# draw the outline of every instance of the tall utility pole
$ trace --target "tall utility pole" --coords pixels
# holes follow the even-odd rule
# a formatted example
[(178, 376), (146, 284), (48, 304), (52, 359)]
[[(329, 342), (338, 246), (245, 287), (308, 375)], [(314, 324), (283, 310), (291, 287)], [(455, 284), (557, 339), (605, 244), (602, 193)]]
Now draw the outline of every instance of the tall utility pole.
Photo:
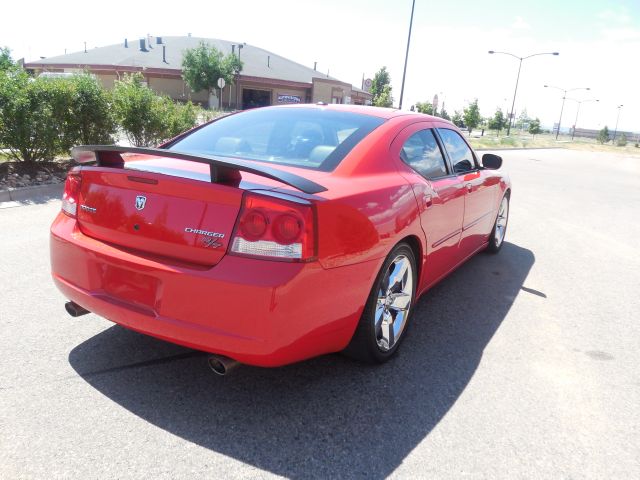
[(402, 109), (404, 88), (408, 59), (410, 44), (413, 20), (415, 4), (415, 0), (412, 0), (412, 7), (410, 20), (408, 37), (406, 50), (404, 67), (402, 81), (400, 96), (399, 103), (399, 109)]
[(547, 85), (544, 85), (545, 88), (551, 88), (559, 90), (563, 92), (562, 103), (556, 136), (556, 140), (558, 139), (560, 130), (564, 106), (566, 98), (566, 94), (571, 91), (581, 90), (585, 90), (589, 91), (591, 89), (588, 87), (579, 87), (570, 89), (566, 89), (559, 87)]
[(512, 122), (514, 115), (514, 109), (518, 86), (522, 63), (523, 60), (536, 56), (543, 55), (551, 55), (558, 56), (560, 52), (545, 52), (532, 54), (524, 57), (520, 57), (511, 53), (507, 52), (495, 51), (491, 50), (487, 52), (490, 54), (502, 54), (511, 56), (519, 60), (519, 66), (517, 75), (512, 104), (511, 111), (509, 114), (509, 119), (507, 135), (508, 137), (510, 134), (510, 130)]
[(615, 129), (613, 138), (612, 143), (612, 145), (615, 141), (617, 133), (618, 125), (620, 114), (621, 109), (623, 106), (622, 104), (617, 106), (618, 111)]

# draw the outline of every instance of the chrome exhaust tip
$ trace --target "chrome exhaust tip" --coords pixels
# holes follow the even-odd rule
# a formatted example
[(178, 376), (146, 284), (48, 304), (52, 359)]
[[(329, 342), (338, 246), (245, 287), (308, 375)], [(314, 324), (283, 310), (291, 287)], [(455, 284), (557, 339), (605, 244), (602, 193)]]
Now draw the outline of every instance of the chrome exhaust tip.
[(65, 303), (65, 309), (69, 315), (73, 317), (77, 317), (90, 313), (90, 312), (77, 304), (74, 302), (70, 301)]
[(208, 359), (208, 364), (212, 371), (218, 375), (223, 376), (227, 374), (231, 370), (238, 366), (239, 362), (227, 357), (219, 355), (211, 355)]

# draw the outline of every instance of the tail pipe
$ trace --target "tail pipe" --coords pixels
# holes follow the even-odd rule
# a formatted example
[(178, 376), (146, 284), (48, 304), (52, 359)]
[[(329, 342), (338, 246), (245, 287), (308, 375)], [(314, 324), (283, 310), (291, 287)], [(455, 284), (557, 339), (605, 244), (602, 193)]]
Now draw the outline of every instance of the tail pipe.
[(74, 302), (70, 301), (65, 303), (65, 308), (68, 313), (73, 317), (77, 317), (90, 313), (90, 312)]
[(225, 375), (231, 370), (238, 366), (240, 363), (228, 357), (217, 355), (211, 355), (208, 359), (208, 364), (212, 371), (217, 374), (221, 376)]

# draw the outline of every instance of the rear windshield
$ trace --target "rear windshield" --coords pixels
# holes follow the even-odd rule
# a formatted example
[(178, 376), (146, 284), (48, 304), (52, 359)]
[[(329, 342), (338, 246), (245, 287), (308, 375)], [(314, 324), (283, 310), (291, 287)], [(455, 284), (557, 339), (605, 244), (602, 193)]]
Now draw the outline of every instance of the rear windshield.
[(307, 108), (294, 108), (272, 109), (267, 108), (247, 111), (220, 119), (197, 130), (167, 147), (181, 152), (241, 158), (326, 171), (332, 171), (355, 145), (385, 120), (380, 118), (356, 113)]

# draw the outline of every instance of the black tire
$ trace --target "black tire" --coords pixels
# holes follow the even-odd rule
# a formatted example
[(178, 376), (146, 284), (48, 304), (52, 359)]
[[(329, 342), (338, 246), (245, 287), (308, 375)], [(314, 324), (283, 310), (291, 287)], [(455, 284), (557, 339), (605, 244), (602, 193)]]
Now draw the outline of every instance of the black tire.
[[(504, 243), (508, 226), (508, 222), (510, 209), (510, 196), (508, 191), (503, 197), (501, 201), (493, 228), (489, 237), (489, 242), (486, 251), (487, 253), (496, 254), (500, 251)], [(504, 202), (506, 202), (506, 216), (504, 224), (504, 228), (501, 236), (497, 236), (498, 222), (501, 218), (501, 212)]]
[[(355, 359), (368, 363), (384, 363), (394, 355), (405, 336), (410, 322), (415, 302), (417, 278), (416, 260), (412, 249), (405, 243), (399, 243), (391, 252), (385, 260), (375, 280), (363, 312), (351, 341), (343, 353)], [(407, 309), (399, 326), (399, 334), (390, 348), (385, 348), (378, 343), (385, 343), (384, 338), (379, 338), (381, 330), (376, 331), (375, 319), (379, 295), (384, 287), (389, 284), (391, 268), (396, 266), (400, 262), (404, 263), (406, 258), (411, 268), (411, 286), (406, 285), (399, 290), (411, 290), (411, 295)], [(400, 312), (395, 310), (392, 304), (386, 308), (382, 307), (394, 320), (391, 329), (392, 331)], [(406, 299), (406, 293), (395, 293), (395, 295), (403, 295)], [(409, 274), (402, 276), (408, 281)], [(401, 269), (402, 265), (397, 268)]]

